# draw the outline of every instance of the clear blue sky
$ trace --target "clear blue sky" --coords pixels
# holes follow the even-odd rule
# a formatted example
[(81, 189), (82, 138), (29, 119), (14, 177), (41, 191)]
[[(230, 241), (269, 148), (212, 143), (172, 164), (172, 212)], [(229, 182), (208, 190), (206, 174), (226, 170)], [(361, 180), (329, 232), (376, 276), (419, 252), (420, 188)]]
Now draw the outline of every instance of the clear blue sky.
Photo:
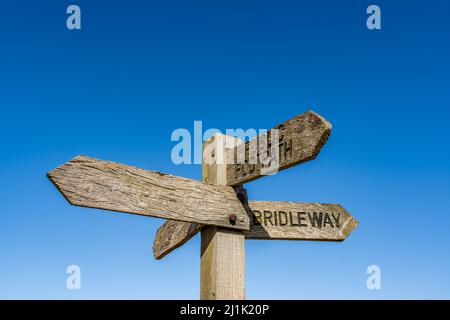
[[(450, 3), (446, 1), (248, 1), (244, 0), (154, 1), (75, 1), (82, 9), (82, 31), (68, 31), (65, 25), (67, 1), (27, 1), (2, 1), (0, 5), (0, 177), (0, 298), (100, 298), (197, 299), (199, 294), (199, 235), (160, 262), (152, 258), (152, 240), (162, 220), (70, 206), (45, 176), (48, 171), (80, 154), (198, 179), (202, 176), (200, 165), (177, 166), (171, 163), (171, 132), (178, 127), (192, 130), (194, 120), (202, 120), (204, 128), (269, 128), (311, 108), (333, 123), (333, 134), (316, 160), (248, 184), (250, 199), (340, 203), (361, 222), (357, 229), (343, 243), (263, 241), (246, 243), (247, 297), (253, 299), (363, 298), (450, 298), (450, 154), (449, 150), (450, 82)], [(367, 5), (378, 4), (382, 11), (382, 31), (370, 31), (365, 27)], [(366, 289), (366, 268), (374, 263), (382, 269), (382, 291)], [(82, 290), (66, 290), (67, 265), (78, 264), (82, 271)]]

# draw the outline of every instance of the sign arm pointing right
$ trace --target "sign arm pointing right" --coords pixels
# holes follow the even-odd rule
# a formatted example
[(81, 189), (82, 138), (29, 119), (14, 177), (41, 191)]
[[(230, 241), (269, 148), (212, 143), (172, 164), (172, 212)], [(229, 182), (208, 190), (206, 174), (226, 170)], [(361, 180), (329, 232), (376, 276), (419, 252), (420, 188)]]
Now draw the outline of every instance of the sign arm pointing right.
[[(344, 241), (356, 227), (359, 222), (346, 211), (342, 206), (335, 204), (292, 202), (248, 201), (249, 214), (253, 216), (253, 223), (250, 230), (243, 232), (246, 239), (257, 240), (292, 240), (315, 241), (333, 241), (337, 242)], [(185, 243), (197, 233), (201, 229), (201, 225), (168, 220), (158, 229), (153, 246), (153, 254), (156, 259), (161, 259), (168, 254)]]

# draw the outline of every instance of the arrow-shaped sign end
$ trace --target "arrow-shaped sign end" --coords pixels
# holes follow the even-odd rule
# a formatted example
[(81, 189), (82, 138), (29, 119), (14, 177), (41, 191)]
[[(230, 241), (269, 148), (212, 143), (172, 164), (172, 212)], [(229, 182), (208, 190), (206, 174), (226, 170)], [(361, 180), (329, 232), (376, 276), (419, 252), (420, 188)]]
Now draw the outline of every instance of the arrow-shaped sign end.
[(199, 224), (177, 221), (172, 220), (168, 220), (158, 229), (155, 238), (153, 245), (153, 255), (155, 259), (160, 260), (168, 254), (177, 248), (181, 246), (189, 240), (201, 229), (201, 225)]
[(72, 197), (71, 193), (69, 189), (65, 188), (65, 184), (64, 182), (67, 177), (68, 168), (72, 167), (76, 164), (87, 160), (92, 158), (82, 155), (79, 155), (58, 167), (48, 172), (47, 175), (48, 178), (69, 203), (72, 205), (82, 206), (82, 204), (73, 197)]
[(318, 120), (324, 124), (324, 128), (327, 130), (331, 130), (332, 128), (332, 126), (330, 122), (328, 121), (322, 116), (316, 112), (312, 110), (308, 110), (305, 114), (309, 114), (313, 116), (313, 117), (318, 119)]
[(315, 132), (316, 137), (314, 150), (311, 156), (308, 160), (316, 159), (322, 148), (327, 142), (332, 130), (332, 126), (330, 122), (326, 120), (323, 116), (311, 110), (304, 113), (301, 117), (305, 117), (302, 119), (309, 119), (308, 122), (311, 123), (313, 128), (317, 128)]
[(334, 205), (338, 207), (346, 214), (347, 218), (344, 223), (341, 227), (339, 231), (339, 233), (341, 237), (338, 241), (343, 241), (347, 239), (348, 237), (359, 224), (359, 221), (355, 218), (342, 206), (338, 204)]

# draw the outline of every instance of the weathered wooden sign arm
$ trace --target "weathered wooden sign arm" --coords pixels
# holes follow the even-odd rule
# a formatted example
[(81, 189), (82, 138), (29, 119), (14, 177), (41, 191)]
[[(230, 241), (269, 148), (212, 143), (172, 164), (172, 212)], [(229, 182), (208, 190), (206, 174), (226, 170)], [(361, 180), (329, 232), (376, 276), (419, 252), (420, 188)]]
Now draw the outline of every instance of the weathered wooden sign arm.
[[(277, 161), (275, 173), (307, 161), (315, 159), (330, 136), (332, 127), (330, 123), (321, 116), (312, 111), (308, 111), (274, 127), (268, 134), (267, 137), (261, 135), (256, 137), (242, 145), (238, 145), (231, 150), (232, 161), (227, 165), (227, 185), (234, 186), (241, 185), (259, 178), (267, 174), (264, 173), (264, 166), (261, 160), (259, 149), (262, 143), (268, 145), (269, 153), (272, 148), (277, 149), (276, 159)], [(277, 139), (272, 139), (272, 130), (276, 130), (277, 134)]]
[[(79, 156), (48, 173), (49, 178), (70, 203), (74, 205), (121, 212), (209, 225), (219, 226), (248, 231), (251, 221), (232, 187), (211, 185), (189, 179), (147, 170), (112, 162), (99, 160), (84, 156)], [(236, 215), (235, 221), (230, 221), (230, 214)]]
[[(253, 217), (253, 222), (250, 230), (244, 232), (245, 239), (256, 240), (293, 240), (316, 241), (341, 241), (345, 240), (358, 224), (358, 221), (349, 214), (342, 206), (335, 204), (327, 204), (292, 202), (248, 201), (248, 209), (249, 215)], [(156, 235), (153, 247), (153, 254), (156, 259), (160, 259), (174, 250), (186, 242), (201, 229), (200, 225), (188, 223), (181, 223), (169, 220), (160, 227)]]
[(293, 202), (251, 201), (249, 201), (249, 207), (253, 216), (253, 223), (251, 229), (244, 232), (246, 239), (296, 240), (319, 241), (344, 241), (357, 225), (358, 221), (349, 214), (342, 206), (335, 204), (307, 203)]

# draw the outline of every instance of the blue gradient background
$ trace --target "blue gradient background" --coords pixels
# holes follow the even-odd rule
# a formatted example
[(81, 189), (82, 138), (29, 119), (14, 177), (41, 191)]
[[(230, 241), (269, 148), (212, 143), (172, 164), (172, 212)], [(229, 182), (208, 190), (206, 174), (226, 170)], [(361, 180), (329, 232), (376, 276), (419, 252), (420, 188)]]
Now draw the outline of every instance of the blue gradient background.
[[(75, 1), (82, 9), (82, 31), (68, 31), (65, 25), (67, 1), (2, 1), (0, 5), (0, 137), (0, 298), (38, 298), (81, 299), (99, 298), (196, 299), (199, 294), (199, 235), (160, 262), (152, 259), (152, 240), (162, 220), (70, 206), (44, 175), (79, 153), (197, 179), (201, 177), (200, 165), (172, 165), (170, 135), (175, 128), (193, 129), (193, 120), (202, 120), (204, 128), (269, 128), (311, 108), (333, 123), (333, 134), (316, 160), (248, 184), (250, 199), (342, 203), (361, 223), (344, 243), (323, 243), (280, 241), (246, 241), (247, 297), (251, 299), (335, 299), (450, 298), (450, 161), (448, 124), (450, 113), (450, 1), (245, 1), (241, 0), (153, 1)], [(365, 27), (366, 7), (377, 3), (382, 9), (382, 31), (370, 31)], [(66, 266), (77, 263), (82, 269), (82, 290), (66, 290)], [(382, 269), (382, 291), (366, 289), (366, 268), (373, 263)]]

